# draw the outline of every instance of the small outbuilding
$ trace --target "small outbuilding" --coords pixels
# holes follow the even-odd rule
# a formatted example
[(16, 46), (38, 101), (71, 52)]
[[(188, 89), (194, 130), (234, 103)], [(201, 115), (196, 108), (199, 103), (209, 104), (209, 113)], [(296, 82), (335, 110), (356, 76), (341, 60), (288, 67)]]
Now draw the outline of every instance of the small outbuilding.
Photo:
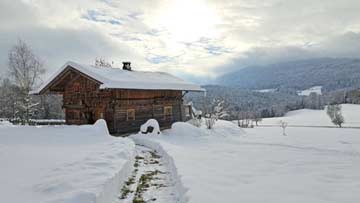
[(65, 119), (67, 124), (92, 124), (99, 119), (104, 119), (107, 123), (110, 133), (115, 134), (119, 134), (138, 131), (141, 125), (149, 119), (154, 118), (159, 122), (161, 128), (169, 128), (173, 122), (185, 120), (185, 112), (183, 104), (183, 98), (186, 92), (191, 91), (205, 91), (200, 86), (187, 82), (169, 74), (161, 72), (150, 72), (136, 71), (132, 70), (130, 62), (124, 62), (122, 68), (97, 67), (90, 65), (84, 65), (73, 62), (68, 62), (36, 91), (32, 94), (61, 94), (63, 97), (63, 106), (65, 113)]

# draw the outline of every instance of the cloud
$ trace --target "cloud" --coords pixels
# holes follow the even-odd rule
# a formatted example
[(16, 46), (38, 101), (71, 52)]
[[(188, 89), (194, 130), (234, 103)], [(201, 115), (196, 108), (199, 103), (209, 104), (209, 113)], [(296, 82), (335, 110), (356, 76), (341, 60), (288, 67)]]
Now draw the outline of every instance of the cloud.
[(60, 1), (38, 0), (1, 0), (0, 5), (0, 74), (6, 69), (8, 51), (16, 42), (18, 38), (24, 39), (39, 57), (44, 59), (50, 72), (59, 67), (69, 59), (85, 63), (93, 63), (94, 58), (101, 56), (120, 64), (122, 60), (131, 60), (137, 69), (166, 71), (196, 81), (203, 81), (233, 70), (247, 66), (318, 57), (359, 57), (358, 51), (360, 47), (360, 1), (354, 0), (305, 0), (301, 1), (291, 0), (209, 0), (184, 0), (174, 1), (158, 0), (152, 1), (130, 0), (115, 1), (101, 0), (66, 0)]
[(285, 46), (263, 47), (255, 47), (245, 52), (240, 56), (236, 57), (229, 62), (222, 65), (223, 66), (218, 67), (224, 71), (220, 74), (219, 75), (223, 74), (243, 68), (247, 67), (277, 63), (287, 61), (291, 61), (315, 58), (323, 58), (327, 57), (336, 58), (360, 58), (360, 33), (350, 32), (346, 32), (346, 33), (330, 37), (316, 44), (306, 44), (302, 46)]
[[(18, 3), (18, 6), (12, 6), (12, 9), (20, 9), (24, 8), (26, 12), (17, 15), (17, 19), (10, 22), (6, 22), (10, 25), (4, 27), (0, 27), (1, 36), (0, 41), (0, 73), (5, 74), (8, 52), (14, 44), (16, 44), (18, 39), (24, 40), (42, 60), (44, 60), (49, 75), (53, 72), (67, 61), (71, 60), (83, 63), (93, 63), (96, 57), (103, 57), (107, 59), (112, 60), (119, 64), (124, 60), (130, 60), (135, 62), (135, 64), (144, 62), (144, 59), (138, 55), (135, 51), (120, 41), (113, 38), (109, 37), (107, 33), (103, 32), (96, 26), (87, 26), (86, 23), (78, 28), (71, 26), (65, 26), (57, 27), (45, 26), (37, 19), (35, 10), (31, 9), (24, 4)], [(31, 23), (24, 23), (27, 19), (31, 19)], [(83, 23), (80, 18), (78, 23)]]

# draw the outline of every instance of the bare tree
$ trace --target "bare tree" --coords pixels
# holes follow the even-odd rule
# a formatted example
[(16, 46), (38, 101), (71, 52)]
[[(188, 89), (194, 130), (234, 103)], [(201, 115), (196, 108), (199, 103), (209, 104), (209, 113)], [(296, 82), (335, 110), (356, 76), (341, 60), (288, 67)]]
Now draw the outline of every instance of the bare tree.
[(106, 61), (104, 58), (100, 57), (101, 58), (96, 58), (95, 61), (95, 66), (97, 67), (110, 68), (112, 67), (114, 62), (110, 62), (112, 63)]
[(255, 122), (256, 126), (258, 126), (258, 123), (262, 121), (261, 113), (259, 112), (255, 112), (254, 114), (254, 118), (253, 119)]
[(23, 41), (19, 40), (17, 44), (10, 50), (9, 55), (9, 70), (10, 74), (14, 81), (25, 94), (28, 94), (35, 86), (37, 81), (41, 79), (41, 75), (45, 73), (45, 69), (43, 68), (43, 64), (33, 53), (29, 46)]
[(9, 61), (8, 66), (10, 75), (14, 82), (19, 88), (19, 96), (20, 100), (19, 109), (28, 124), (30, 116), (33, 112), (34, 108), (37, 104), (32, 101), (32, 97), (28, 93), (33, 90), (40, 80), (41, 79), (41, 75), (45, 73), (45, 69), (43, 68), (43, 64), (34, 54), (30, 47), (23, 41), (19, 40), (17, 44), (10, 50), (8, 59)]

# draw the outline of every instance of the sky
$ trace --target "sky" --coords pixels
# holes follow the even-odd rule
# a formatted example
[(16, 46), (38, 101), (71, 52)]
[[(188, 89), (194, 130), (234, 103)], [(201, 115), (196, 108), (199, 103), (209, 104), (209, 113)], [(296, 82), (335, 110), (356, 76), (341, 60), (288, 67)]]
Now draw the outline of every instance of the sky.
[(133, 69), (140, 70), (168, 72), (195, 82), (204, 83), (220, 75), (248, 66), (319, 57), (343, 57), (360, 58), (360, 0), (354, 0), (189, 0), (122, 0), (116, 1), (100, 0), (0, 0), (0, 74), (6, 76), (8, 53), (12, 46), (20, 39), (24, 40), (44, 63), (49, 75), (62, 66), (65, 62), (70, 60), (86, 64), (93, 64), (96, 57), (101, 57), (121, 67), (123, 61), (131, 61)]

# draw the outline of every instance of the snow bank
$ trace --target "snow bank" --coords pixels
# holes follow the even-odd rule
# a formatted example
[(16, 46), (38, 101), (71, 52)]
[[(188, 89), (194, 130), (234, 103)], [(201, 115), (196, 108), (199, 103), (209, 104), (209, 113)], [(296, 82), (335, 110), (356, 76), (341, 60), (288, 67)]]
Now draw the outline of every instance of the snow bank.
[(196, 127), (188, 123), (181, 122), (177, 122), (171, 125), (173, 126), (171, 128), (172, 132), (171, 136), (192, 136), (196, 137), (199, 136), (203, 136), (207, 134), (201, 129), (202, 128)]
[(12, 123), (6, 120), (0, 119), (0, 128), (4, 127), (8, 127), (12, 126)]
[(197, 127), (189, 123), (179, 122), (174, 123), (171, 128), (171, 136), (188, 136), (192, 137), (205, 136), (241, 136), (245, 135), (245, 131), (244, 131), (232, 122), (221, 120), (216, 121), (214, 126), (213, 129), (207, 129), (203, 119), (201, 127)]
[(134, 144), (130, 139), (111, 137), (108, 133), (105, 121), (99, 120), (94, 125), (74, 126), (43, 126), (39, 127), (27, 126), (3, 127), (0, 131), (0, 163), (2, 163), (0, 169), (0, 202), (25, 202), (36, 203), (40, 202), (49, 203), (84, 203), (92, 202), (99, 203), (112, 202), (120, 190), (122, 183), (132, 171), (134, 151)]
[[(291, 126), (326, 126), (335, 127), (326, 113), (326, 110), (319, 110), (303, 109), (301, 110), (291, 111), (287, 113), (284, 117), (270, 118), (263, 119), (263, 121), (259, 124), (264, 125), (279, 125), (280, 120), (286, 121)], [(344, 127), (360, 127), (360, 117), (359, 119), (360, 111), (360, 105), (350, 104), (342, 104), (342, 113), (345, 120)]]

